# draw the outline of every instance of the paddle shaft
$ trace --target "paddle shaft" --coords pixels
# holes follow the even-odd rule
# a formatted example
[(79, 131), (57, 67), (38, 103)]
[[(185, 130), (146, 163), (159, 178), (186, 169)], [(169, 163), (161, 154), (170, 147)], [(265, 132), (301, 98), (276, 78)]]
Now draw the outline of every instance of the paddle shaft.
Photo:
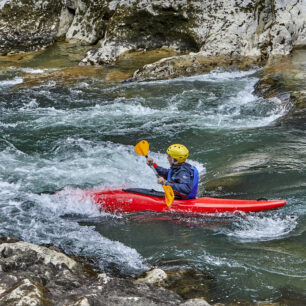
[[(150, 167), (153, 171), (157, 178), (159, 177), (159, 176), (156, 170), (153, 165), (150, 165)], [(148, 159), (148, 155), (144, 156), (147, 158), (145, 159)]]
[[(171, 186), (163, 185), (162, 186), (163, 188), (165, 193), (165, 197), (166, 205), (170, 208), (171, 205), (174, 199), (174, 195), (173, 190)], [(153, 165), (150, 165), (151, 170), (152, 169), (158, 179), (160, 177)], [(146, 159), (148, 158), (148, 155), (145, 155)]]

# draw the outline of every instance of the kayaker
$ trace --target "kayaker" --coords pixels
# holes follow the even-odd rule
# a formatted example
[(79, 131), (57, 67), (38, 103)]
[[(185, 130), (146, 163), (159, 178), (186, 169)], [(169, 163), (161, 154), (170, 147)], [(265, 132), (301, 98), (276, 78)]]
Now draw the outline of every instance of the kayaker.
[(157, 183), (163, 185), (169, 185), (172, 187), (175, 194), (177, 198), (186, 199), (190, 199), (195, 198), (197, 193), (199, 176), (196, 168), (185, 162), (188, 157), (189, 153), (188, 149), (184, 145), (180, 144), (174, 144), (170, 145), (166, 151), (169, 156), (167, 158), (170, 164), (170, 170), (159, 166), (155, 163), (151, 157), (147, 158), (147, 163), (149, 166), (153, 165), (157, 172), (159, 176)]

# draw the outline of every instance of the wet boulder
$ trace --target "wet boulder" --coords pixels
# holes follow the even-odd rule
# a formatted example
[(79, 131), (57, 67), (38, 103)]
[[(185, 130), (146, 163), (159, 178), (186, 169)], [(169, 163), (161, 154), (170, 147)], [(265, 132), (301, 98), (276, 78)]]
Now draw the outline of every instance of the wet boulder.
[(216, 68), (248, 70), (258, 66), (262, 63), (260, 56), (255, 58), (232, 56), (221, 56), (215, 57), (202, 55), (200, 52), (196, 54), (191, 54), (166, 58), (164, 58), (156, 62), (145, 65), (141, 68), (135, 71), (131, 79), (133, 81), (156, 80), (170, 79), (182, 76), (189, 76), (204, 73), (208, 73)]

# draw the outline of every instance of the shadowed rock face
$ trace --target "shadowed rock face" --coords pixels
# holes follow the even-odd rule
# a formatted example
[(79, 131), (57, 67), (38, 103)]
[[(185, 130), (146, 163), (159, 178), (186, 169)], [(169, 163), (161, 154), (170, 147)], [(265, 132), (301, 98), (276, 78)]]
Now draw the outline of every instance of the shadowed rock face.
[(128, 1), (108, 0), (104, 1), (100, 0), (58, 0), (54, 1), (48, 0), (38, 2), (31, 0), (2, 0), (0, 4), (0, 53), (5, 54), (11, 52), (36, 50), (48, 45), (57, 39), (62, 38), (72, 43), (92, 45), (98, 43), (97, 47), (89, 51), (81, 63), (85, 65), (113, 63), (124, 52), (134, 50), (154, 49), (166, 46), (182, 51), (200, 51), (203, 56), (236, 56), (261, 58), (265, 59), (272, 55), (289, 54), (293, 47), (306, 45), (306, 9), (305, 0), (260, 0), (256, 1), (244, 0), (192, 1), (182, 0), (172, 1), (164, 0)]
[(38, 50), (49, 45), (55, 41), (60, 21), (60, 15), (62, 7), (61, 1), (50, 1), (18, 0), (4, 0), (0, 5), (0, 54), (5, 54), (13, 52), (28, 51)]
[[(53, 247), (38, 246), (30, 243), (7, 237), (0, 237), (0, 305), (15, 305), (18, 303), (26, 305), (131, 305), (179, 305), (184, 302), (182, 298), (174, 292), (145, 283), (137, 283), (133, 281), (117, 278), (110, 277), (103, 273), (98, 274), (94, 272), (89, 268), (62, 253), (57, 249)], [(191, 305), (201, 305), (202, 303)]]

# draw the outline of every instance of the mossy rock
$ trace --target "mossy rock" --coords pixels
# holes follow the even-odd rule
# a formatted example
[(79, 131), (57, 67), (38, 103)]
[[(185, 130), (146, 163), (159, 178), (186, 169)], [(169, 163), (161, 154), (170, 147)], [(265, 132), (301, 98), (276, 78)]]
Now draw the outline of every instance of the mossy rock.
[(105, 79), (106, 81), (113, 82), (121, 82), (131, 77), (131, 74), (123, 72), (120, 70), (118, 69), (114, 69), (112, 70), (106, 74)]
[(199, 271), (189, 269), (191, 270), (175, 270), (165, 271), (167, 274), (167, 279), (162, 286), (175, 292), (185, 299), (200, 298), (207, 300), (209, 299), (211, 294), (210, 292), (212, 288), (214, 282), (214, 278), (210, 274), (205, 271)]

